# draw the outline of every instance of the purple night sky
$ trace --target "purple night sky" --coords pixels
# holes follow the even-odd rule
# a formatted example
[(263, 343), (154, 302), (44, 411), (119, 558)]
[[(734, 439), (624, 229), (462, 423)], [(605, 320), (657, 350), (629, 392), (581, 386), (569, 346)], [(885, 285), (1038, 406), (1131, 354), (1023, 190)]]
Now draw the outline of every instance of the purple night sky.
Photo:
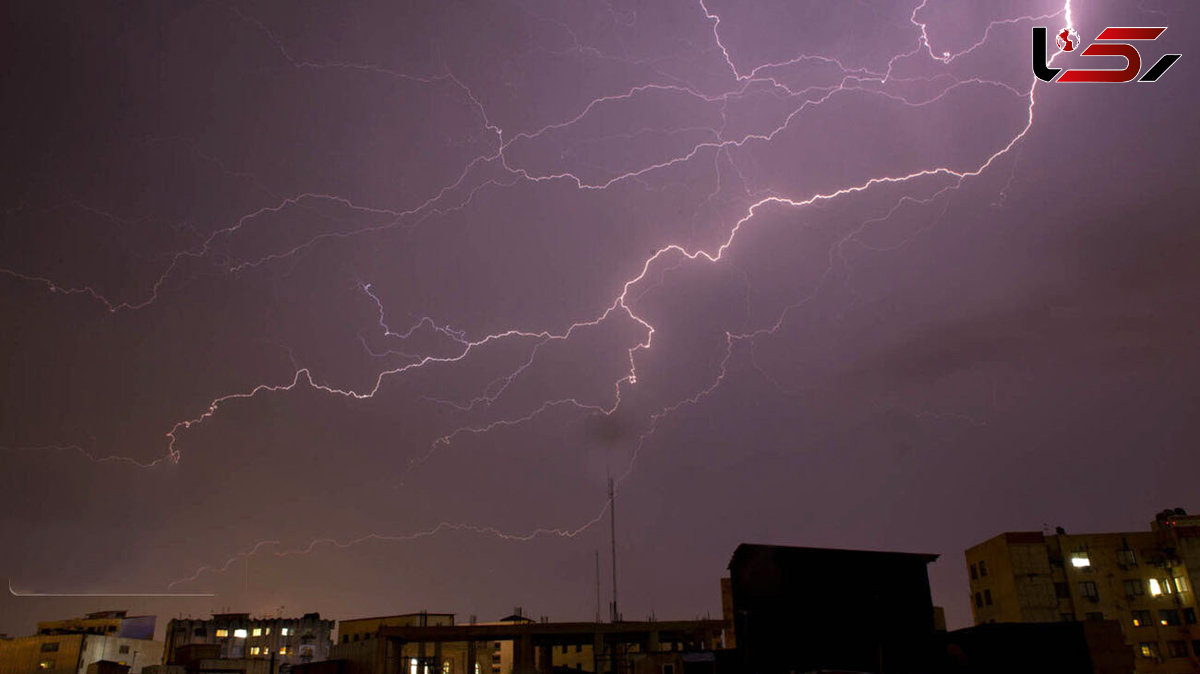
[[(1145, 70), (1164, 52), (1184, 55), (1156, 84), (1033, 84), (1030, 29), (1068, 25), (1063, 0), (929, 1), (361, 2), (13, 3), (3, 49), (3, 227), (0, 231), (0, 571), (14, 591), (0, 595), (0, 633), (29, 634), (35, 621), (116, 607), (166, 618), (223, 609), (345, 618), (429, 609), (494, 620), (517, 607), (556, 619), (589, 619), (596, 612), (594, 550), (609, 594), (607, 476), (617, 479), (619, 586), (625, 618), (720, 615), (718, 580), (739, 541), (941, 553), (930, 575), (953, 628), (970, 622), (962, 550), (1003, 530), (1142, 530), (1162, 507), (1200, 508), (1200, 210), (1196, 203), (1200, 8), (1193, 2), (1071, 0), (1070, 20), (1086, 44), (1105, 26), (1169, 26), (1158, 42), (1140, 44)], [(215, 593), (197, 598), (15, 596), (40, 593)], [(1087, 59), (1058, 53), (1054, 66), (1121, 67), (1120, 59)]]

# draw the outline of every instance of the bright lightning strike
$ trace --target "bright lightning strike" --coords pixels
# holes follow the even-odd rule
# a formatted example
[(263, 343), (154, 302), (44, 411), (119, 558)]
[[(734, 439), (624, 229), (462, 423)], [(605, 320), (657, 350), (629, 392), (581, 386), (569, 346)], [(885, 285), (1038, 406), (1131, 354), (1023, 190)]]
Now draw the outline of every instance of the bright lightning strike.
[[(244, 391), (216, 396), (197, 414), (174, 423), (166, 432), (166, 454), (147, 463), (70, 448), (95, 461), (120, 461), (146, 468), (182, 460), (181, 433), (215, 416), (223, 406), (262, 395), (287, 392), (302, 385), (332, 395), (361, 400), (374, 397), (386, 379), (431, 366), (465, 364), (480, 348), (503, 341), (523, 341), (530, 344), (527, 357), (466, 402), (441, 401), (464, 413), (496, 403), (535, 362), (544, 346), (566, 342), (580, 331), (619, 317), (639, 325), (643, 337), (627, 348), (628, 370), (611, 385), (611, 398), (600, 403), (572, 397), (545, 401), (521, 415), (455, 428), (433, 441), (425, 454), (412, 462), (417, 466), (464, 434), (476, 435), (534, 421), (549, 410), (564, 407), (590, 414), (611, 415), (622, 406), (622, 392), (639, 383), (638, 356), (655, 347), (655, 325), (635, 308), (655, 269), (687, 262), (719, 263), (740, 235), (767, 206), (799, 209), (867, 192), (878, 187), (937, 180), (942, 187), (925, 200), (902, 196), (884, 219), (906, 202), (928, 202), (989, 169), (1023, 140), (1034, 124), (1036, 82), (1025, 91), (999, 81), (980, 78), (959, 79), (947, 73), (926, 80), (941, 82), (933, 95), (917, 97), (884, 89), (903, 80), (894, 73), (908, 59), (925, 58), (945, 66), (984, 47), (996, 28), (1062, 16), (1070, 29), (1075, 25), (1069, 1), (1056, 13), (989, 21), (978, 41), (954, 53), (932, 45), (926, 22), (917, 19), (927, 1), (915, 6), (909, 18), (916, 34), (913, 49), (894, 55), (882, 71), (848, 66), (830, 55), (803, 55), (781, 62), (760, 64), (743, 73), (722, 38), (721, 17), (700, 0), (699, 9), (711, 24), (712, 40), (734, 80), (729, 90), (717, 95), (675, 81), (648, 82), (590, 100), (576, 114), (530, 131), (509, 132), (492, 122), (481, 99), (449, 69), (439, 75), (417, 77), (372, 64), (311, 62), (295, 56), (278, 36), (259, 21), (234, 10), (240, 19), (256, 26), (292, 67), (302, 69), (349, 69), (402, 79), (421, 86), (455, 86), (479, 115), (481, 125), (493, 139), (489, 151), (472, 158), (457, 170), (456, 178), (419, 201), (402, 208), (363, 205), (334, 194), (304, 192), (255, 210), (205, 237), (196, 247), (173, 254), (143, 298), (124, 300), (107, 297), (90, 285), (71, 286), (38, 274), (6, 269), (0, 272), (41, 286), (53, 293), (90, 295), (112, 312), (135, 311), (165, 299), (160, 292), (185, 259), (209, 258), (219, 241), (229, 240), (264, 216), (281, 213), (310, 201), (332, 203), (379, 221), (345, 231), (321, 234), (285, 249), (226, 264), (223, 271), (234, 274), (297, 255), (328, 239), (364, 236), (414, 223), (431, 214), (465, 209), (481, 191), (522, 183), (569, 183), (579, 190), (604, 190), (703, 157), (771, 142), (813, 110), (849, 92), (877, 96), (909, 107), (924, 107), (964, 87), (1000, 88), (1025, 101), (1026, 117), (1018, 132), (973, 166), (936, 165), (893, 175), (878, 175), (828, 191), (808, 194), (769, 194), (755, 198), (713, 249), (674, 243), (654, 249), (599, 315), (576, 321), (560, 331), (523, 326), (474, 336), (424, 315), (402, 330), (389, 328), (384, 303), (369, 281), (358, 288), (378, 308), (375, 323), (360, 339), (371, 356), (403, 358), (408, 362), (376, 372), (373, 385), (360, 391), (321, 382), (310, 367), (300, 367), (273, 383), (260, 383)], [(726, 104), (755, 87), (764, 87), (795, 104), (779, 125), (729, 137), (722, 128), (704, 129), (711, 137), (672, 156), (647, 162), (611, 177), (590, 179), (576, 171), (537, 170), (513, 158), (515, 148), (578, 124), (601, 110), (652, 93), (674, 93), (707, 104)], [(591, 519), (573, 528), (537, 527), (523, 533), (506, 532), (487, 525), (444, 522), (422, 532), (397, 535), (371, 534), (346, 541), (324, 538), (287, 550), (279, 541), (260, 541), (222, 564), (203, 566), (170, 586), (198, 581), (205, 573), (222, 573), (238, 560), (268, 552), (278, 557), (309, 553), (321, 546), (344, 548), (368, 541), (411, 541), (449, 531), (464, 531), (519, 542), (542, 536), (575, 537), (603, 518), (607, 504)], [(640, 451), (664, 418), (711, 395), (726, 378), (728, 364), (739, 345), (779, 331), (793, 305), (783, 308), (773, 322), (749, 331), (725, 334), (725, 348), (716, 376), (702, 390), (650, 413), (648, 428), (637, 437), (629, 463), (617, 483), (632, 474)], [(842, 75), (836, 83), (797, 89), (788, 85), (778, 73), (789, 66), (810, 62), (836, 67)], [(453, 347), (450, 355), (433, 355), (399, 349), (371, 350), (367, 337), (402, 345), (422, 331), (433, 332)]]

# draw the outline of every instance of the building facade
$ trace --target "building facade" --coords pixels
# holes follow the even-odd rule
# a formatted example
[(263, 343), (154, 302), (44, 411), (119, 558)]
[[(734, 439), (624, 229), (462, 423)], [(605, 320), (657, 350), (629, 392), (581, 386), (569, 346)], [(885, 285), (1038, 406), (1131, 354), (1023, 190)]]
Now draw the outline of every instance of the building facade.
[(404, 674), (489, 674), (492, 670), (491, 650), (485, 643), (445, 642), (411, 642), (400, 644), (393, 643), (379, 636), (382, 629), (400, 627), (455, 627), (455, 614), (419, 612), (413, 613), (339, 621), (338, 627), (338, 642), (331, 651), (331, 658), (344, 662), (345, 674), (376, 674), (380, 671)]
[(172, 619), (167, 627), (165, 662), (172, 665), (178, 662), (181, 648), (202, 644), (217, 646), (218, 658), (231, 660), (256, 659), (275, 663), (276, 671), (295, 665), (328, 659), (332, 645), (333, 620), (323, 620), (318, 613), (305, 614), (299, 618), (251, 618), (248, 613), (215, 614), (209, 619)]
[(152, 639), (155, 620), (153, 616), (126, 617), (124, 610), (90, 614), (86, 617), (39, 623), (37, 635), (0, 640), (0, 674), (87, 674), (89, 666), (104, 662), (116, 667), (128, 667), (131, 674), (140, 674), (143, 667), (158, 664), (163, 656), (163, 643)]
[(970, 580), (971, 606), (975, 624), (1115, 620), (1121, 625), (1126, 644), (1134, 652), (1137, 674), (1200, 674), (1200, 628), (1197, 624), (1196, 582), (1200, 580), (1200, 518), (1178, 510), (1159, 513), (1147, 532), (1068, 534), (1060, 528), (1054, 536), (1038, 532), (1006, 532), (970, 548), (965, 553)]

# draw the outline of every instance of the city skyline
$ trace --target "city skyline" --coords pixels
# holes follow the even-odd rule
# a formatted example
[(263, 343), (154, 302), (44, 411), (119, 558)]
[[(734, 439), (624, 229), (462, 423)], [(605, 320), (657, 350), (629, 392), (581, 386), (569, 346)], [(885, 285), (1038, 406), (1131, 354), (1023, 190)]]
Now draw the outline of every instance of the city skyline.
[[(339, 617), (424, 609), (498, 618), (520, 604), (532, 614), (586, 621), (610, 592), (608, 479), (616, 482), (616, 576), (626, 617), (720, 615), (719, 578), (739, 542), (942, 554), (929, 568), (934, 597), (953, 629), (970, 622), (964, 550), (1004, 530), (1137, 531), (1168, 506), (1197, 511), (1200, 277), (1194, 109), (1200, 77), (1187, 52), (1200, 14), (1192, 3), (1014, 0), (977, 7), (927, 0), (879, 5), (700, 1), (580, 6), (518, 0), (481, 6), (372, 2), (336, 7), (270, 2), (16, 6), (4, 83), (9, 170), (0, 238), (0, 493), (1, 632), (19, 634), (39, 617), (121, 608), (167, 617), (228, 607), (260, 615), (287, 606)], [(1107, 26), (1168, 26), (1156, 41), (1139, 43), (1145, 70), (1166, 52), (1184, 55), (1154, 83), (1083, 85), (1039, 81), (1030, 64), (1030, 35), (1069, 29), (1086, 43)], [(1088, 63), (1049, 44), (1052, 66), (1077, 68)]]

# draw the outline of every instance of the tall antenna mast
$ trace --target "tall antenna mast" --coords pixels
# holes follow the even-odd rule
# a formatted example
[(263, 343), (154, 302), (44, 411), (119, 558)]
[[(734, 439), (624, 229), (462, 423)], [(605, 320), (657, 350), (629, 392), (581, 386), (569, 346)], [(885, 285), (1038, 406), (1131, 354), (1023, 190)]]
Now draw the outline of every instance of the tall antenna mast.
[(601, 620), (601, 595), (600, 572), (599, 550), (595, 549), (595, 576), (596, 598), (595, 621), (598, 624)]
[(615, 535), (616, 526), (615, 521), (615, 499), (614, 482), (611, 475), (608, 480), (608, 486), (610, 505), (610, 519), (612, 566), (612, 591), (611, 614), (611, 621), (615, 622), (619, 621), (620, 617), (617, 600), (618, 595), (617, 588), (617, 565)]

